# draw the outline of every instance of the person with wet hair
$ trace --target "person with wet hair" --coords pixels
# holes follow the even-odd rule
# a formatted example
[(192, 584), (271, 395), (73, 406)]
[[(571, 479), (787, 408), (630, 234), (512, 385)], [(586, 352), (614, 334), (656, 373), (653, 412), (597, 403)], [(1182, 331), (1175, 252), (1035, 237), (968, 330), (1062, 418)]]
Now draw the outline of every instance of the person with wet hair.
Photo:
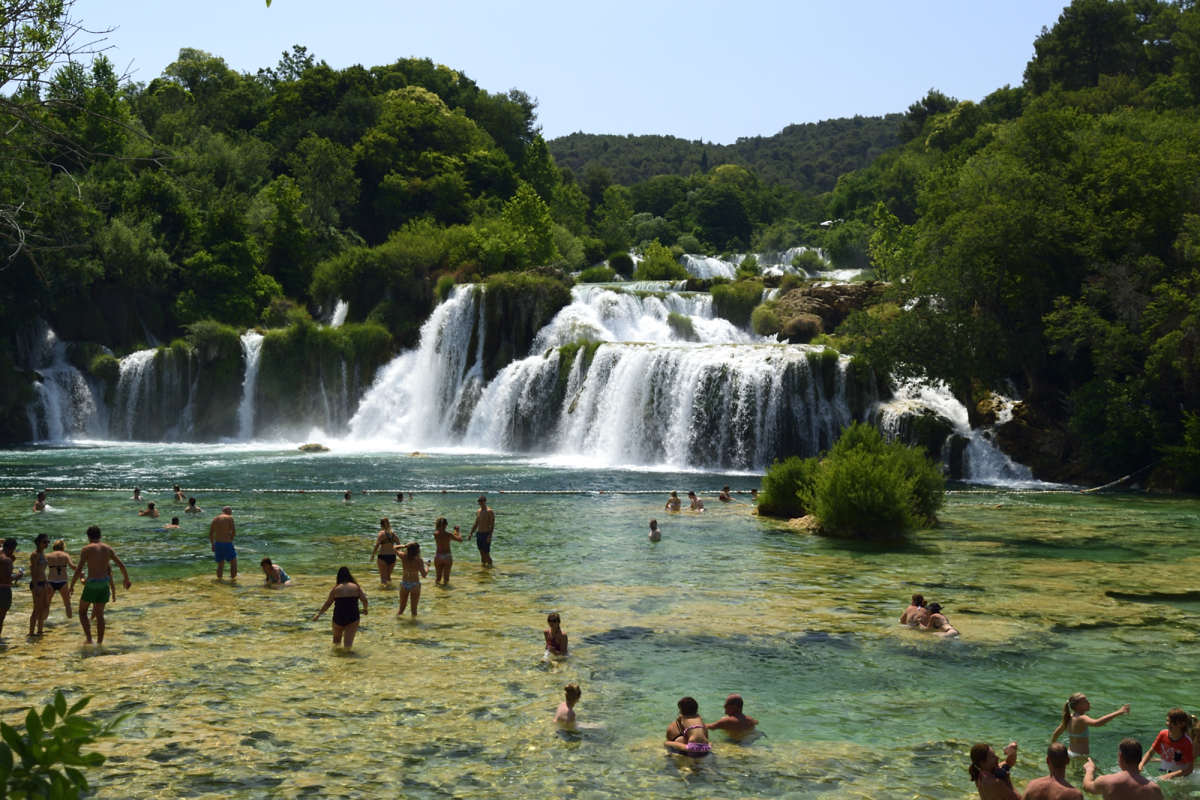
[(713, 751), (708, 740), (707, 728), (699, 714), (697, 701), (689, 695), (680, 699), (677, 704), (679, 714), (667, 729), (665, 745), (668, 749), (680, 754), (696, 758), (705, 756)]
[(664, 508), (665, 510), (669, 511), (678, 512), (681, 508), (681, 500), (678, 495), (677, 491), (671, 491), (669, 498)]
[(377, 534), (377, 539), (370, 558), (376, 562), (379, 570), (381, 584), (385, 586), (390, 585), (397, 557), (395, 547), (399, 545), (399, 540), (393, 531), (389, 518), (385, 517), (380, 520), (380, 529)]
[(901, 625), (906, 625), (911, 628), (918, 628), (927, 624), (931, 615), (929, 611), (926, 607), (926, 601), (922, 594), (916, 593), (911, 596), (911, 602), (910, 606), (906, 608), (899, 621)]
[(180, 530), (181, 528), (178, 517), (172, 517), (170, 524), (164, 526), (159, 530), (165, 531), (176, 530)]
[(402, 576), (399, 594), (399, 605), (397, 617), (402, 616), (406, 606), (411, 600), (411, 615), (414, 619), (418, 613), (417, 609), (421, 591), (421, 578), (426, 577), (428, 571), (426, 562), (422, 559), (419, 544), (415, 542), (410, 542), (404, 545), (405, 551), (399, 555), (402, 567)]
[(651, 519), (649, 523), (649, 528), (650, 530), (648, 536), (649, 541), (654, 542), (661, 541), (662, 536), (656, 519)]
[(186, 499), (184, 493), (181, 488), (179, 484), (175, 484), (173, 488), (174, 500), (177, 502), (182, 502)]
[(920, 625), (920, 629), (932, 632), (936, 635), (943, 638), (958, 637), (959, 633), (949, 622), (947, 617), (942, 612), (942, 606), (937, 603), (931, 603), (928, 607), (929, 615), (925, 624)]
[(743, 698), (737, 694), (729, 694), (724, 703), (724, 715), (716, 721), (707, 725), (708, 730), (722, 730), (736, 741), (755, 730), (758, 723), (756, 719), (745, 714)]
[(69, 578), (68, 569), (73, 570), (77, 568), (66, 548), (65, 540), (59, 539), (53, 543), (51, 552), (46, 555), (47, 561), (48, 579), (51, 592), (51, 602), (55, 593), (59, 594), (63, 600), (66, 612), (67, 618), (71, 619), (73, 615), (68, 588)]
[(1056, 742), (1064, 732), (1068, 737), (1068, 750), (1071, 757), (1080, 757), (1089, 755), (1089, 731), (1091, 727), (1102, 727), (1117, 716), (1130, 713), (1130, 705), (1126, 704), (1114, 712), (1096, 719), (1086, 716), (1091, 707), (1090, 703), (1083, 693), (1074, 693), (1063, 706), (1062, 720), (1052, 735), (1051, 742)]
[(543, 631), (545, 643), (545, 656), (550, 657), (564, 657), (568, 655), (568, 636), (561, 628), (561, 618), (557, 612), (551, 612), (547, 618), (549, 628)]
[(581, 688), (576, 684), (571, 683), (564, 686), (565, 700), (558, 706), (553, 720), (561, 729), (574, 731), (576, 727), (576, 715), (573, 709), (581, 697)]
[(1009, 772), (1016, 763), (1018, 748), (1016, 743), (1012, 742), (1002, 750), (1006, 756), (1005, 763), (1001, 764), (994, 750), (989, 744), (981, 743), (974, 745), (970, 751), (970, 764), (968, 771), (971, 781), (975, 784), (981, 800), (1021, 800), (1021, 795), (1014, 789)]
[(196, 497), (188, 497), (188, 506), (184, 509), (184, 513), (198, 514), (203, 512), (202, 508), (198, 507)]
[(38, 491), (34, 504), (32, 506), (32, 510), (35, 512), (44, 512), (47, 506), (46, 501), (46, 495), (45, 491)]
[(1056, 741), (1050, 745), (1047, 751), (1046, 762), (1049, 772), (1047, 776), (1033, 780), (1026, 786), (1024, 800), (1082, 800), (1083, 794), (1080, 790), (1072, 786), (1066, 779), (1066, 770), (1070, 763), (1070, 756), (1065, 745)]
[(260, 563), (265, 575), (265, 582), (267, 586), (276, 588), (290, 585), (290, 578), (281, 566), (274, 564), (271, 558), (265, 556)]
[(360, 624), (359, 602), (362, 607), (362, 615), (367, 615), (369, 605), (367, 597), (361, 588), (355, 581), (348, 568), (344, 566), (338, 570), (335, 584), (321, 610), (312, 618), (315, 622), (332, 605), (334, 609), (332, 624), (333, 645), (337, 647), (342, 646), (348, 651), (352, 649), (353, 643)]
[(1139, 764), (1139, 770), (1143, 770), (1153, 754), (1157, 753), (1160, 758), (1160, 781), (1189, 776), (1194, 772), (1194, 743), (1200, 730), (1200, 724), (1195, 716), (1189, 714), (1181, 708), (1176, 707), (1170, 710), (1167, 715), (1168, 728), (1161, 731)]
[(435, 569), (435, 585), (440, 583), (448, 587), (453, 560), (451, 545), (452, 540), (462, 544), (463, 540), (458, 525), (454, 527), (453, 531), (448, 531), (448, 522), (446, 518), (440, 516), (435, 523), (435, 530), (433, 535), (435, 540), (435, 555), (433, 560)]
[(1124, 738), (1118, 745), (1118, 772), (1095, 777), (1095, 762), (1089, 757), (1085, 765), (1083, 789), (1090, 794), (1099, 794), (1106, 800), (1162, 800), (1163, 796), (1161, 788), (1141, 774), (1140, 766), (1143, 755), (1142, 745), (1135, 738)]
[(157, 511), (155, 502), (152, 501), (147, 503), (147, 509), (138, 512), (139, 517), (145, 517), (156, 518), (160, 516), (160, 512)]

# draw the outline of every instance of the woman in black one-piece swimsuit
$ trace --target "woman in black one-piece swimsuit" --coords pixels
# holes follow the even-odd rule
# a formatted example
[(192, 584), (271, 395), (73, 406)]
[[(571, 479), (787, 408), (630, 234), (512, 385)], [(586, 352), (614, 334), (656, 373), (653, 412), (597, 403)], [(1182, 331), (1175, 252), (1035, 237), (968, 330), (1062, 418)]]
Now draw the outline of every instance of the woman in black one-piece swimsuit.
[(332, 630), (334, 647), (343, 646), (347, 650), (351, 650), (360, 622), (358, 603), (362, 603), (362, 615), (368, 614), (368, 600), (361, 588), (354, 580), (348, 568), (344, 566), (338, 570), (336, 584), (331, 591), (322, 609), (313, 617), (314, 622), (333, 604), (334, 608)]

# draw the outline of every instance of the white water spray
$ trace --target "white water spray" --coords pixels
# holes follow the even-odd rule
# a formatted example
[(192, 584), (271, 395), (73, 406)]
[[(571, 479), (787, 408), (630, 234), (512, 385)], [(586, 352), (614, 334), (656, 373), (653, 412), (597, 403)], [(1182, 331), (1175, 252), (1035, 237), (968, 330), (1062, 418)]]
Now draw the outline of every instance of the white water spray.
[(247, 331), (241, 338), (241, 347), (245, 364), (245, 369), (241, 398), (238, 410), (238, 440), (249, 441), (254, 437), (255, 401), (262, 346), (264, 337), (254, 331)]

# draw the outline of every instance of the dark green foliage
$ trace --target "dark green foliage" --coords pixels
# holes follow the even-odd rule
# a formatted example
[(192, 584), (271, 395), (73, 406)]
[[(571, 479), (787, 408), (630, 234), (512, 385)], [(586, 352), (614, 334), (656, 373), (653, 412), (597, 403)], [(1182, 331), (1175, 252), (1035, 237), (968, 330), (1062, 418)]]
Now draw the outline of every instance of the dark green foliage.
[(749, 327), (752, 313), (762, 301), (764, 287), (761, 283), (753, 281), (740, 281), (729, 283), (714, 285), (710, 289), (713, 299), (713, 307), (714, 313), (740, 327)]
[(262, 314), (262, 324), (267, 328), (284, 327), (305, 320), (311, 320), (311, 316), (307, 310), (293, 301), (282, 298), (274, 298)]
[(1068, 90), (1099, 86), (1101, 75), (1136, 74), (1138, 57), (1143, 45), (1134, 4), (1119, 0), (1073, 0), (1064, 10), (1052, 29), (1044, 30), (1034, 43), (1035, 55), (1026, 68), (1025, 84), (1038, 93), (1045, 92), (1054, 83)]
[(806, 250), (793, 257), (791, 264), (795, 268), (803, 270), (807, 273), (812, 274), (816, 272), (826, 270), (830, 267), (815, 250)]
[(617, 272), (627, 277), (632, 276), (635, 268), (633, 259), (627, 252), (617, 252), (609, 255), (607, 259), (608, 266)]
[(603, 266), (594, 266), (581, 271), (578, 277), (578, 283), (606, 283), (611, 281), (617, 276), (617, 271), (611, 267)]
[(698, 341), (695, 331), (693, 322), (690, 316), (682, 315), (672, 311), (668, 313), (667, 323), (678, 338), (684, 341)]
[(69, 707), (62, 691), (57, 691), (53, 700), (39, 713), (32, 708), (27, 712), (23, 733), (6, 723), (0, 723), (0, 733), (4, 741), (0, 744), (0, 795), (18, 800), (37, 798), (51, 798), (55, 800), (74, 800), (89, 793), (89, 785), (83, 770), (102, 766), (106, 759), (101, 753), (82, 751), (100, 738), (110, 736), (125, 717), (121, 716), (102, 723), (87, 719), (81, 714), (91, 698), (84, 698)]
[(634, 279), (644, 281), (678, 281), (687, 279), (688, 275), (686, 270), (676, 259), (674, 255), (670, 250), (655, 240), (644, 247), (643, 257), (634, 272)]
[(448, 298), (456, 283), (455, 278), (451, 275), (443, 275), (438, 280), (436, 287), (436, 294), (439, 300), (443, 302)]
[(1145, 382), (1135, 379), (1120, 381), (1096, 378), (1086, 384), (1072, 394), (1071, 429), (1079, 438), (1088, 457), (1105, 470), (1117, 475), (1126, 474), (1142, 468), (1157, 460), (1157, 450), (1161, 442), (1161, 413), (1151, 401)]
[(775, 461), (766, 471), (758, 497), (758, 514), (765, 516), (788, 518), (802, 517), (809, 513), (806, 505), (799, 495), (803, 489), (814, 483), (819, 464), (817, 459), (803, 459), (796, 456)]
[(1164, 447), (1163, 451), (1168, 463), (1180, 473), (1184, 490), (1194, 493), (1200, 493), (1200, 413), (1192, 413), (1187, 415), (1184, 421), (1184, 433), (1181, 444)]
[(212, 320), (202, 320), (188, 326), (188, 342), (194, 350), (203, 360), (208, 361), (225, 358), (240, 352), (240, 334), (238, 329)]
[(784, 325), (777, 309), (777, 304), (773, 301), (769, 301), (754, 308), (750, 321), (751, 329), (760, 336), (773, 336), (779, 333)]

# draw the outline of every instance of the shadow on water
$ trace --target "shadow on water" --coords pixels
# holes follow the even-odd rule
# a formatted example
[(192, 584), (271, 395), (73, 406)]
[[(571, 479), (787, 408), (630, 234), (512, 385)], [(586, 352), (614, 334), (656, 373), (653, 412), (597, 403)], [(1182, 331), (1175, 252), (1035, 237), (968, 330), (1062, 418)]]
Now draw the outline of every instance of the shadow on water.
[(1105, 595), (1117, 601), (1153, 605), (1164, 605), (1190, 612), (1200, 612), (1200, 591), (1194, 591), (1175, 593), (1152, 592), (1142, 593), (1125, 593), (1117, 591), (1106, 591)]

